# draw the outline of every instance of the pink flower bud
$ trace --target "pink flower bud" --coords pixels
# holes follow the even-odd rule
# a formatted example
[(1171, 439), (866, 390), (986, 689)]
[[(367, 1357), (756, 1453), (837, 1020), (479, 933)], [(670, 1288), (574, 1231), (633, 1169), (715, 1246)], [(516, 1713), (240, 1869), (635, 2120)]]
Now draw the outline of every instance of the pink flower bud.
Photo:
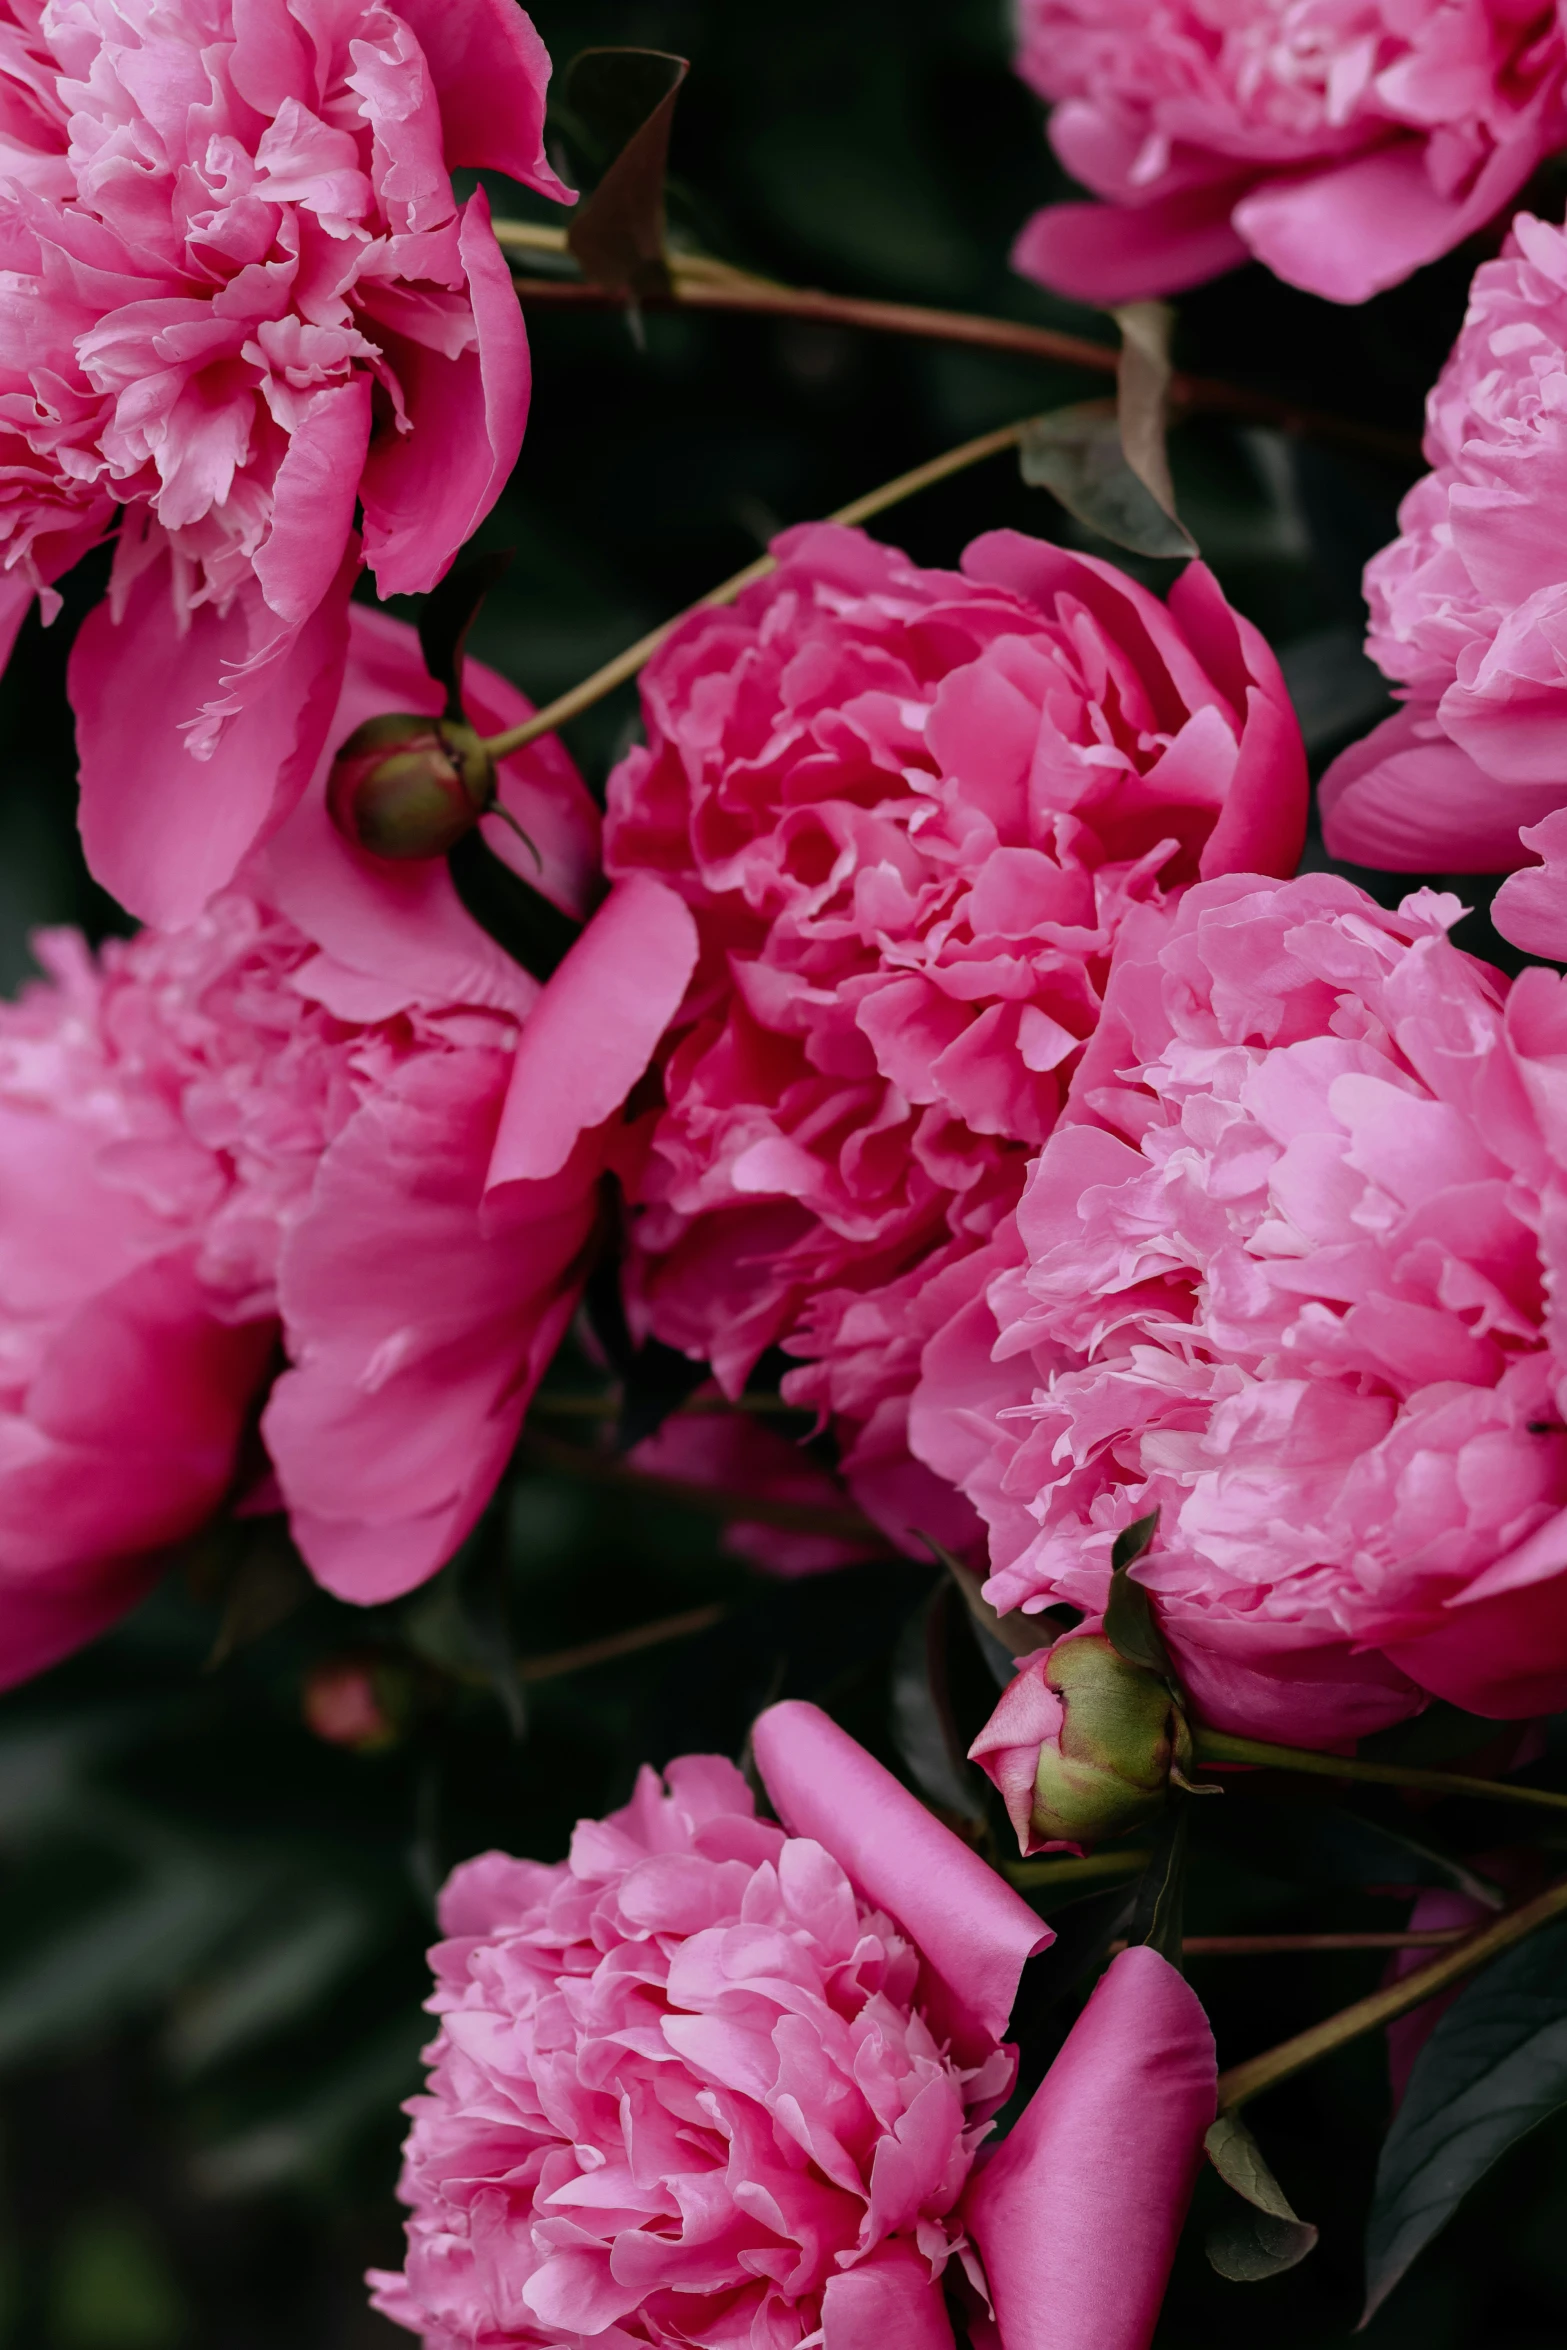
[(1023, 1854), (1066, 1848), (1079, 1850), (1140, 1827), (1163, 1809), (1171, 1766), (1185, 1742), (1185, 1725), (1164, 1680), (1120, 1656), (1093, 1623), (1026, 1657), (969, 1754), (1002, 1793)]
[(302, 1710), (307, 1728), (322, 1741), (360, 1752), (375, 1751), (395, 1743), (400, 1733), (395, 1707), (388, 1702), (392, 1695), (377, 1659), (348, 1654), (315, 1666), (305, 1679), (302, 1692)]
[(328, 808), (339, 831), (370, 854), (390, 860), (428, 859), (443, 855), (473, 829), (495, 798), (495, 765), (478, 732), (464, 721), (388, 712), (362, 723), (337, 750), (328, 782)]

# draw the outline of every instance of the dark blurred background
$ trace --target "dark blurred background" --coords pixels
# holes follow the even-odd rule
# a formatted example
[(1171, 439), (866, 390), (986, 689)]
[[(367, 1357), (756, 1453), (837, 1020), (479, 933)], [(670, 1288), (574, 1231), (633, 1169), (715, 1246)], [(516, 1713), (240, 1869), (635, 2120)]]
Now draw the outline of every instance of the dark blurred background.
[[(881, 1560), (796, 1584), (771, 1582), (724, 1555), (714, 1521), (526, 1459), (463, 1559), (402, 1609), (357, 1614), (310, 1591), (274, 1525), (221, 1532), (179, 1561), (164, 1592), (109, 1641), (0, 1704), (0, 2342), (15, 2350), (363, 2350), (402, 2338), (364, 2309), (363, 2266), (397, 2260), (396, 2103), (416, 2085), (432, 1889), (451, 1862), (490, 1843), (555, 1858), (576, 1816), (624, 1799), (636, 1761), (698, 1746), (738, 1750), (751, 1711), (783, 1692), (819, 1697), (886, 1753), (899, 1638), (932, 1589), (921, 1569)], [(536, 392), (520, 469), (480, 543), (517, 548), (514, 570), (483, 616), (473, 648), (543, 701), (750, 559), (772, 534), (994, 425), (1100, 391), (1080, 374), (958, 348), (786, 321), (650, 312), (643, 320), (540, 306), (529, 314)], [(534, 15), (559, 65), (589, 43), (653, 44), (692, 59), (673, 142), (672, 225), (687, 240), (781, 280), (1111, 332), (1011, 277), (1006, 252), (1026, 214), (1059, 190), (1035, 103), (1011, 76), (1001, 0), (801, 0), (784, 12), (691, 0), (543, 0)], [(1228, 593), (1278, 649), (1317, 764), (1388, 707), (1361, 650), (1360, 565), (1389, 535), (1409, 467), (1207, 421), (1182, 426), (1171, 451), (1184, 515)], [(1259, 2287), (1221, 2283), (1190, 2231), (1160, 2341), (1203, 2350), (1265, 2330), (1281, 2350), (1346, 2342), (1359, 2314), (1360, 2227), (1389, 2095), (1381, 2046), (1368, 2042), (1265, 2104), (1256, 2122), (1276, 2171), (1324, 2243), (1307, 2265)], [(1182, 302), (1180, 363), (1418, 435), (1421, 402), (1460, 320), (1473, 249), (1359, 312), (1332, 309), (1246, 270)], [(1567, 2137), (1548, 2129), (1506, 2162), (1369, 2329), (1371, 2350), (1547, 2350), (1567, 2324)], [(52, 630), (29, 624), (0, 691), (0, 984), (23, 979), (33, 925), (74, 920), (98, 935), (120, 919), (80, 867), (64, 665), (72, 627), (102, 584), (89, 565)], [(1367, 1887), (1407, 1878), (1338, 1835), (1316, 1796), (1262, 1791), (1198, 1859), (1194, 1927), (1399, 1924), (1401, 1905)], [(1196, 1961), (1227, 2059), (1263, 2046), (1371, 1987), (1376, 1959)], [(1004, 456), (909, 504), (876, 526), (924, 561), (951, 565), (975, 531), (1002, 524), (1090, 543)], [(725, 1612), (705, 1630), (633, 1656), (519, 1682), (514, 1667), (694, 1607)], [(582, 720), (570, 739), (595, 789), (636, 722), (629, 690)], [(360, 1752), (317, 1734), (345, 1686), (382, 1708), (387, 1742)], [(544, 219), (548, 208), (497, 186), (496, 207)], [(555, 1384), (592, 1384), (592, 1365), (574, 1357)]]

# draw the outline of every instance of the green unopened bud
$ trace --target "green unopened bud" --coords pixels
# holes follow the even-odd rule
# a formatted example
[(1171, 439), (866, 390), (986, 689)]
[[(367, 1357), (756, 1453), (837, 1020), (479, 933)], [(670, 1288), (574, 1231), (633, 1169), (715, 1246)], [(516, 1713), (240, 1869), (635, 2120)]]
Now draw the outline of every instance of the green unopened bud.
[(1189, 1750), (1187, 1727), (1164, 1679), (1122, 1657), (1101, 1633), (1073, 1632), (1024, 1661), (970, 1752), (1000, 1790), (1025, 1854), (1065, 1845), (1088, 1847), (1145, 1825), (1165, 1804), (1171, 1773)]
[(480, 735), (467, 721), (388, 712), (366, 721), (338, 748), (328, 782), (328, 808), (334, 824), (351, 841), (373, 855), (393, 861), (428, 859), (443, 855), (472, 830), (495, 801), (496, 766)]

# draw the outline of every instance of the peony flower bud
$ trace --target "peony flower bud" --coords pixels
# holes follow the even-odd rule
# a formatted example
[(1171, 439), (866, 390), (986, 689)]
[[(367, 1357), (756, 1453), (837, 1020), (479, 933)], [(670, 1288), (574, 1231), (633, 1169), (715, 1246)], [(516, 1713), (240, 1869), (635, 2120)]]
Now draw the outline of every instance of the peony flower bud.
[(305, 1726), (320, 1740), (358, 1752), (374, 1752), (395, 1744), (401, 1732), (400, 1716), (406, 1712), (406, 1691), (393, 1685), (401, 1678), (378, 1659), (360, 1654), (342, 1656), (319, 1663), (308, 1673), (300, 1696)]
[(495, 800), (495, 764), (478, 732), (467, 721), (387, 712), (361, 724), (338, 749), (328, 781), (328, 809), (340, 833), (371, 854), (389, 860), (428, 859), (443, 855), (471, 831)]
[(1120, 1656), (1094, 1623), (1026, 1657), (969, 1754), (1002, 1793), (1023, 1854), (1098, 1844), (1147, 1823), (1163, 1807), (1171, 1771), (1187, 1741), (1184, 1722), (1164, 1680)]

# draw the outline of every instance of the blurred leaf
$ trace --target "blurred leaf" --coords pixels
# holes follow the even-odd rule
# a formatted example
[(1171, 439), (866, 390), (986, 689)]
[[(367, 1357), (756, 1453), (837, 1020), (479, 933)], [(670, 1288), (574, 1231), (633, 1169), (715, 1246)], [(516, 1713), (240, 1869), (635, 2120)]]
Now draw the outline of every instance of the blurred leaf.
[(1297, 639), (1280, 647), (1279, 661), (1308, 753), (1316, 753), (1362, 733), (1393, 709), (1389, 682), (1367, 657), (1359, 632), (1347, 626), (1334, 626)]
[(253, 1524), (222, 1586), (223, 1613), (205, 1669), (215, 1671), (238, 1649), (278, 1628), (311, 1593), (313, 1583), (280, 1518)]
[(1254, 2209), (1222, 2220), (1209, 2234), (1206, 2249), (1211, 2266), (1233, 2282), (1257, 2282), (1295, 2266), (1316, 2247), (1318, 2229), (1298, 2218), (1268, 2166), (1253, 2136), (1237, 2114), (1219, 2116), (1206, 2135), (1205, 2150), (1221, 2178)]
[(1046, 489), (1080, 522), (1117, 546), (1153, 558), (1189, 558), (1199, 551), (1187, 531), (1167, 511), (1127, 461), (1114, 402), (1096, 400), (1059, 409), (1030, 421), (1019, 446), (1022, 477), (1031, 487)]
[(599, 47), (581, 52), (568, 70), (566, 89), (570, 119), (585, 143), (612, 157), (591, 197), (576, 209), (567, 232), (568, 246), (589, 280), (625, 296), (647, 298), (669, 293), (671, 282), (665, 258), (665, 183), (670, 135), (677, 96), (689, 70), (689, 60), (659, 50)]
[(485, 553), (451, 570), (423, 601), (418, 618), (418, 637), (428, 675), (445, 691), (444, 717), (458, 721), (466, 717), (461, 689), (467, 637), (487, 594), (504, 578), (512, 563), (515, 550), (505, 549)]
[(460, 1562), (455, 1590), (472, 1653), (500, 1703), (514, 1739), (521, 1740), (526, 1731), (527, 1709), (517, 1669), (517, 1657), (509, 1610), (509, 1581), (503, 1500), (493, 1501), (473, 1539), (467, 1557)]
[(1117, 381), (1117, 414), (1121, 446), (1128, 465), (1173, 523), (1178, 519), (1166, 448), (1167, 400), (1171, 375), (1170, 346), (1176, 315), (1172, 306), (1155, 300), (1120, 306), (1113, 313), (1122, 335)]
[(1510, 2146), (1567, 2104), (1567, 1921), (1543, 1929), (1484, 1968), (1440, 2019), (1419, 2055), (1381, 2153), (1367, 2235), (1367, 2319), (1377, 2310), (1466, 2194)]
[(166, 2254), (138, 2219), (129, 2213), (110, 2211), (85, 2214), (68, 2229), (54, 2256), (51, 2341), (57, 2350), (173, 2350), (189, 2336), (188, 2316)]
[(370, 2121), (384, 2121), (419, 2081), (419, 2052), (431, 2035), (428, 2019), (410, 2013), (350, 2054), (346, 2061), (313, 2083), (313, 2092), (285, 2110), (203, 2150), (191, 2163), (196, 2184), (204, 2194), (217, 2198), (252, 2194), (324, 2172), (343, 2145)]
[(1415, 1890), (1420, 1885), (1449, 1885), (1494, 1909), (1504, 1906), (1500, 1889), (1462, 1860), (1297, 1782), (1271, 1795), (1249, 1777), (1234, 1773), (1227, 1779), (1228, 1801), (1204, 1815), (1204, 1844), (1239, 1865), (1280, 1882)]
[(1182, 1963), (1183, 1913), (1190, 1816), (1189, 1800), (1173, 1792), (1155, 1829), (1150, 1862), (1138, 1883), (1135, 1905), (1128, 1933), (1129, 1943), (1148, 1945), (1180, 1970)]
[(890, 1683), (893, 1731), (899, 1750), (921, 1792), (940, 1807), (973, 1820), (983, 1820), (985, 1807), (956, 1729), (946, 1684), (945, 1647), (957, 1594), (949, 1583), (940, 1584), (924, 1605), (908, 1616), (893, 1654)]
[(375, 1938), (378, 1923), (375, 1911), (324, 1886), (317, 1888), (316, 1904), (279, 1929), (248, 1941), (231, 1964), (206, 1977), (182, 1999), (166, 2040), (170, 2059), (181, 2071), (192, 2075), (294, 2022), (332, 1989), (359, 1960)]

